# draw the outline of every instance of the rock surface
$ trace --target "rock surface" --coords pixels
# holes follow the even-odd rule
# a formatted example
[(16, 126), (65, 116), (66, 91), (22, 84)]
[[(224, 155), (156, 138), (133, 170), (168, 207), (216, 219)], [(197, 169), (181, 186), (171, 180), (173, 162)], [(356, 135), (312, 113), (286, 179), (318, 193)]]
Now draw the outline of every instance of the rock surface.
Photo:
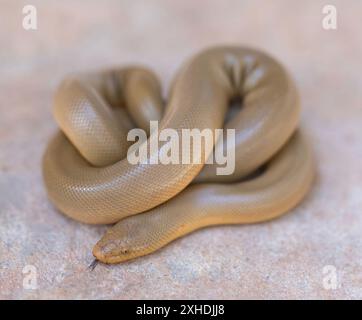
[[(202, 2), (188, 0), (176, 1), (31, 1), (38, 13), (38, 30), (28, 32), (22, 28), (23, 1), (6, 0), (1, 2), (0, 55), (1, 74), (0, 79), (0, 298), (73, 298), (121, 299), (144, 298), (226, 298), (295, 299), (318, 298), (335, 299), (362, 298), (362, 169), (362, 132), (361, 19), (362, 1), (332, 1), (338, 9), (338, 30), (322, 29), (322, 6), (328, 3), (319, 0), (299, 1), (209, 1), (207, 6)], [(57, 85), (67, 73), (134, 63), (147, 65), (160, 75), (166, 93), (172, 77), (185, 59), (206, 46), (221, 43), (233, 43), (256, 47), (271, 53), (286, 65), (297, 82), (302, 98), (302, 124), (314, 147), (318, 166), (318, 175), (312, 191), (304, 202), (289, 214), (275, 221), (257, 225), (210, 228), (196, 232), (149, 256), (116, 266), (98, 265), (92, 273), (86, 268), (92, 262), (91, 248), (105, 230), (106, 226), (88, 226), (72, 221), (56, 211), (47, 199), (41, 176), (41, 158), (47, 142), (57, 128), (51, 114), (52, 96)], [(328, 290), (328, 280), (335, 269), (337, 276), (337, 288)], [(37, 286), (29, 287), (28, 281), (32, 271), (36, 271)]]

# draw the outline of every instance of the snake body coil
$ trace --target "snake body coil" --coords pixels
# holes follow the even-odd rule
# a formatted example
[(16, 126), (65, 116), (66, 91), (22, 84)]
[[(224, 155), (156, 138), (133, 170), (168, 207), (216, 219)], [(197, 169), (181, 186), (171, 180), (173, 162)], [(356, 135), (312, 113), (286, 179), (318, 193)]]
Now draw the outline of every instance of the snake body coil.
[[(299, 100), (295, 85), (281, 65), (270, 57), (256, 50), (234, 47), (215, 47), (202, 52), (191, 59), (183, 66), (174, 81), (165, 107), (162, 99), (160, 85), (155, 75), (144, 68), (132, 67), (93, 74), (72, 75), (64, 81), (56, 92), (54, 104), (54, 113), (61, 130), (49, 143), (43, 159), (43, 174), (49, 197), (58, 209), (74, 219), (88, 223), (115, 223), (95, 246), (92, 252), (98, 260), (107, 263), (116, 263), (151, 253), (175, 239), (199, 228), (219, 224), (254, 223), (274, 218), (288, 211), (300, 202), (309, 189), (314, 175), (313, 157), (310, 149), (300, 132), (296, 130), (299, 116)], [(128, 130), (137, 127), (148, 130), (150, 120), (160, 120), (159, 129), (171, 128), (178, 131), (182, 129), (235, 129), (235, 170), (233, 174), (221, 176), (215, 174), (217, 165), (201, 163), (181, 164), (130, 164), (126, 156), (130, 143), (126, 139)], [(242, 98), (242, 108), (233, 112), (228, 108), (231, 100), (236, 97)]]

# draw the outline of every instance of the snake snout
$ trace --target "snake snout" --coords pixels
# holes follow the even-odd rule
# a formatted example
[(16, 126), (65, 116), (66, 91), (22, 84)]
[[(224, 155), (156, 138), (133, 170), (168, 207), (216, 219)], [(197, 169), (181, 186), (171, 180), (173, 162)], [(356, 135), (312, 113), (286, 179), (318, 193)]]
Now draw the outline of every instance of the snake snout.
[(125, 246), (125, 244), (117, 243), (113, 241), (109, 242), (102, 239), (93, 247), (93, 254), (96, 259), (102, 262), (107, 263), (113, 263), (120, 262), (131, 259), (132, 250)]

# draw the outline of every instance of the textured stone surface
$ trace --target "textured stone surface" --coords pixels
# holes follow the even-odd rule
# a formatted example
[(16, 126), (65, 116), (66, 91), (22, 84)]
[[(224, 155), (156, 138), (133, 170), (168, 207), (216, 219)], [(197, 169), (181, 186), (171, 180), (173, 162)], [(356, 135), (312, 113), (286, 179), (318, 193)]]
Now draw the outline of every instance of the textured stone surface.
[[(25, 1), (1, 0), (0, 16), (0, 298), (263, 298), (362, 298), (362, 172), (361, 168), (362, 150), (362, 63), (361, 21), (362, 4), (360, 0), (338, 1), (208, 1), (207, 5), (201, 1), (30, 1), (38, 8), (38, 31), (22, 30), (22, 8)], [(166, 89), (175, 71), (186, 58), (206, 46), (220, 43), (237, 43), (264, 49), (283, 61), (295, 78), (300, 89), (303, 108), (302, 122), (312, 141), (318, 163), (318, 176), (312, 191), (304, 202), (289, 214), (275, 221), (257, 225), (210, 228), (195, 233), (173, 243), (157, 253), (131, 262), (113, 266), (99, 265), (92, 273), (86, 268), (92, 260), (91, 248), (107, 227), (82, 225), (59, 214), (47, 200), (40, 172), (41, 157), (48, 140), (56, 129), (51, 113), (52, 94), (60, 80), (70, 72), (134, 63), (145, 63), (159, 74)], [(326, 31), (321, 28), (322, 6), (331, 2), (338, 8), (338, 31)], [(339, 286), (336, 290), (323, 289), (323, 267), (332, 264), (337, 269)], [(38, 288), (31, 291), (23, 288), (23, 267), (34, 264), (38, 275)]]

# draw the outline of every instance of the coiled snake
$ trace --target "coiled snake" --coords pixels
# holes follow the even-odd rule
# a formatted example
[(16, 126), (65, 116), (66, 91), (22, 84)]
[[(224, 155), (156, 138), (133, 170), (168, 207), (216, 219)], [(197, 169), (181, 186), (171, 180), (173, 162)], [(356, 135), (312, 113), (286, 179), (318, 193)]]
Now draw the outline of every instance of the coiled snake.
[[(281, 215), (298, 204), (310, 188), (314, 174), (314, 164), (311, 150), (297, 127), (299, 115), (299, 100), (295, 85), (283, 67), (271, 57), (256, 50), (237, 47), (214, 47), (206, 50), (196, 55), (183, 66), (172, 84), (167, 104), (163, 102), (160, 85), (155, 75), (145, 68), (135, 67), (109, 70), (97, 73), (73, 75), (64, 80), (55, 94), (54, 113), (61, 130), (49, 143), (43, 159), (43, 175), (49, 197), (57, 208), (70, 217), (85, 223), (98, 224), (115, 223), (95, 246), (92, 252), (97, 259), (106, 263), (117, 263), (151, 253), (177, 238), (200, 228), (212, 225), (250, 223), (265, 221)], [(194, 163), (186, 164), (130, 164), (126, 156), (130, 143), (127, 139), (127, 133), (133, 126), (148, 130), (150, 120), (160, 120), (159, 129), (170, 128), (178, 130), (184, 128), (235, 129), (235, 172), (230, 175), (215, 175), (217, 164)], [(234, 97), (242, 98), (242, 108), (231, 113), (229, 106)]]

